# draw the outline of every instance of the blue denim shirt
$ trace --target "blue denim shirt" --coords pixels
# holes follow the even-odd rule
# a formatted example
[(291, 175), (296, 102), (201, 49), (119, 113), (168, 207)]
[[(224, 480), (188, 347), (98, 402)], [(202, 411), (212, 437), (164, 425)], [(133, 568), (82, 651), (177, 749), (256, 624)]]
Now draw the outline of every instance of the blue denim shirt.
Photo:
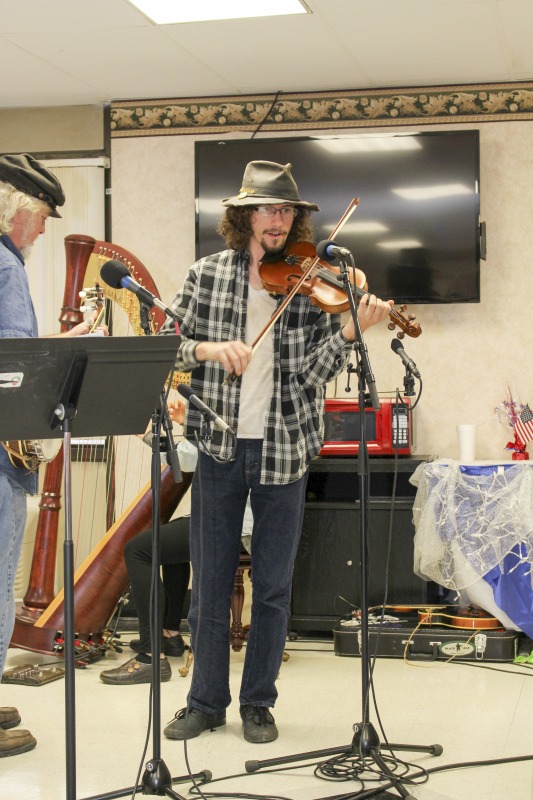
[[(0, 338), (32, 338), (38, 336), (38, 330), (37, 321), (30, 293), (28, 280), (22, 255), (6, 233), (0, 236)], [(12, 465), (4, 448), (0, 446), (0, 471), (30, 494), (37, 494), (38, 484), (38, 472), (28, 473), (25, 468), (17, 468)], [(0, 393), (0, 414), (2, 406)]]

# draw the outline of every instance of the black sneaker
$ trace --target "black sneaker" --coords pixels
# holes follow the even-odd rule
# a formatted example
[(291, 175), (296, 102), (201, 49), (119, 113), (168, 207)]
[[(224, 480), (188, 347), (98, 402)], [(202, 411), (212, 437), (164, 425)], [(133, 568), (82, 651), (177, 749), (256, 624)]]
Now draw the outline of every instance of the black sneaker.
[(182, 656), (186, 648), (185, 642), (179, 633), (169, 637), (163, 637), (163, 652), (165, 656), (175, 657)]
[(246, 705), (240, 707), (240, 713), (242, 720), (243, 731), (245, 740), (251, 743), (266, 743), (274, 741), (278, 738), (278, 730), (272, 715), (267, 707), (259, 706)]
[[(183, 655), (187, 646), (179, 633), (171, 637), (164, 637), (161, 646), (161, 651), (164, 655), (172, 657), (178, 657)], [(139, 653), (141, 652), (140, 647), (141, 639), (130, 640), (129, 646), (133, 651)]]
[(207, 714), (196, 708), (190, 708), (188, 714), (186, 707), (176, 712), (173, 722), (172, 720), (164, 730), (164, 735), (168, 738), (182, 740), (188, 740), (196, 737), (206, 730), (211, 730), (226, 724), (226, 714), (225, 710), (211, 714)]

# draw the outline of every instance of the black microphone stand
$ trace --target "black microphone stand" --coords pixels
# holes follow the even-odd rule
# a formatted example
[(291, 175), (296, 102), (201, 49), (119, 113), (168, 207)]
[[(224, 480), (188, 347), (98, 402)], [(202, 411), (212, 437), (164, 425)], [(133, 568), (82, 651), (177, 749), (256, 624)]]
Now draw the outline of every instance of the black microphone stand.
[(441, 745), (386, 744), (386, 749), (390, 751), (390, 756), (382, 757), (379, 737), (369, 717), (369, 692), (371, 681), (371, 662), (369, 648), (368, 609), (368, 526), (369, 468), (365, 418), (365, 387), (367, 387), (372, 407), (379, 410), (379, 400), (358, 318), (354, 288), (350, 281), (349, 270), (345, 258), (341, 256), (341, 269), (339, 278), (349, 299), (351, 315), (355, 325), (356, 337), (354, 344), (357, 365), (354, 371), (358, 376), (359, 424), (360, 428), (358, 456), (360, 539), (360, 584), (361, 612), (360, 627), (362, 719), (353, 726), (354, 734), (350, 746), (307, 752), (299, 755), (261, 761), (248, 761), (245, 765), (247, 772), (254, 772), (261, 768), (284, 764), (297, 760), (319, 759), (339, 755), (359, 761), (362, 773), (371, 771), (374, 781), (377, 772), (387, 784), (372, 790), (358, 792), (335, 796), (334, 800), (368, 797), (383, 793), (384, 789), (392, 786), (404, 800), (415, 800), (402, 783), (410, 780), (404, 771), (403, 775), (396, 775), (393, 770), (397, 762), (393, 751), (416, 751), (439, 755), (443, 752)]
[[(152, 756), (146, 764), (140, 785), (86, 798), (84, 800), (108, 800), (129, 795), (140, 790), (142, 794), (164, 796), (179, 800), (187, 800), (184, 796), (174, 791), (171, 785), (191, 780), (196, 785), (211, 781), (211, 772), (207, 770), (191, 775), (173, 778), (165, 762), (161, 757), (161, 630), (160, 583), (159, 577), (160, 565), (160, 499), (161, 477), (161, 425), (165, 430), (165, 448), (176, 482), (181, 480), (179, 461), (172, 433), (172, 426), (165, 395), (162, 391), (160, 398), (161, 408), (154, 410), (152, 417), (151, 468), (152, 512), (152, 591), (151, 638), (152, 678), (151, 682)], [(151, 305), (140, 298), (140, 323), (146, 335), (152, 335), (149, 313)]]
[(404, 396), (410, 397), (415, 396), (414, 383), (414, 377), (410, 368), (406, 367), (403, 381), (404, 387)]

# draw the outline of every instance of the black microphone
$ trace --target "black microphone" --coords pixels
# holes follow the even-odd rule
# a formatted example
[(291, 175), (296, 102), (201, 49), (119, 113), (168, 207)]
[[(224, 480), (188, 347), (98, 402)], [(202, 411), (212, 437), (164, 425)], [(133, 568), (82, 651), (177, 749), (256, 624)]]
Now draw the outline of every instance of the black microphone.
[(421, 379), (420, 373), (416, 366), (415, 362), (407, 355), (400, 340), (396, 338), (392, 340), (391, 345), (392, 350), (399, 355), (403, 362), (406, 368), (409, 369), (416, 378)]
[(319, 258), (326, 261), (332, 261), (339, 257), (347, 257), (351, 256), (351, 252), (347, 249), (338, 245), (334, 241), (328, 240), (323, 240), (316, 246), (316, 251)]
[(150, 308), (155, 306), (162, 311), (168, 316), (177, 321), (176, 314), (154, 295), (136, 281), (133, 278), (124, 264), (115, 260), (108, 260), (102, 267), (100, 271), (100, 275), (103, 281), (110, 286), (117, 289), (124, 288), (136, 294), (142, 302)]
[(224, 431), (233, 436), (235, 436), (234, 432), (224, 420), (220, 417), (196, 395), (193, 392), (192, 388), (185, 384), (178, 384), (177, 391), (185, 398), (194, 405), (216, 425)]

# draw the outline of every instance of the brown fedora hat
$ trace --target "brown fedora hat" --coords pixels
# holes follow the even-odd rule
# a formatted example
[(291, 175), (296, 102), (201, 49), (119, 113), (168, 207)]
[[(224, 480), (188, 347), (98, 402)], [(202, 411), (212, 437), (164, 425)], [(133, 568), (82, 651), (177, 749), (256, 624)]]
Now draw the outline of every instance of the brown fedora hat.
[(252, 161), (246, 165), (241, 189), (237, 195), (221, 201), (224, 206), (249, 206), (284, 203), (299, 206), (318, 211), (319, 207), (315, 204), (300, 199), (297, 186), (291, 173), (291, 164), (282, 165), (277, 163), (266, 161)]

